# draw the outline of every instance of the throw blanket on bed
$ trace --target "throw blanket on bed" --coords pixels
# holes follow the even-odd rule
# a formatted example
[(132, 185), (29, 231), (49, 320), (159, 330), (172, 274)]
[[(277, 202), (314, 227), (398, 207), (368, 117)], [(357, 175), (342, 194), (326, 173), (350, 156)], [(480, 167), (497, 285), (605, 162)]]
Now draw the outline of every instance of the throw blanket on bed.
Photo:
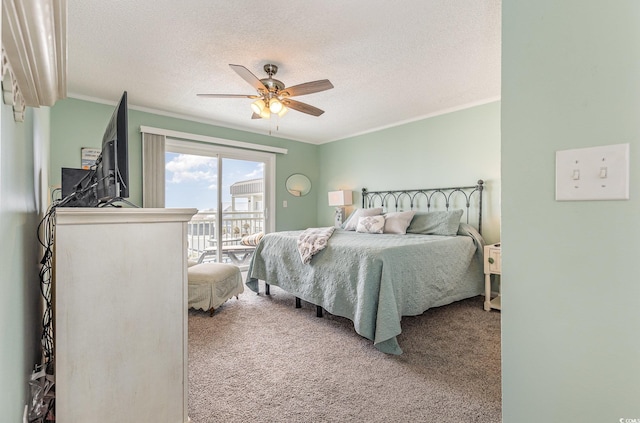
[(335, 227), (326, 227), (322, 228), (309, 228), (305, 230), (298, 236), (297, 247), (303, 264), (308, 264), (316, 253), (324, 249), (327, 245), (328, 240), (334, 232)]

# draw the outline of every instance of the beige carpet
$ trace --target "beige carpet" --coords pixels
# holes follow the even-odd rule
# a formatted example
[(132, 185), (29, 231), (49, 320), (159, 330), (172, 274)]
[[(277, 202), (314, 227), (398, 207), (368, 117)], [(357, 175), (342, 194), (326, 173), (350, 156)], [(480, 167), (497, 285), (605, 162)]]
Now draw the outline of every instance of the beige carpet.
[(349, 320), (327, 314), (322, 318), (315, 317), (315, 307), (303, 302), (303, 309), (294, 309), (294, 297), (273, 286), (271, 298), (245, 290), (239, 300), (231, 299), (211, 316), (205, 312), (189, 310), (189, 415), (193, 423), (213, 422), (465, 422), (489, 423), (501, 421), (500, 340), (500, 312), (484, 312), (481, 296), (431, 310), (418, 317), (404, 317), (402, 323), (403, 333), (397, 338), (405, 354), (392, 357), (376, 350), (371, 342), (356, 334)]

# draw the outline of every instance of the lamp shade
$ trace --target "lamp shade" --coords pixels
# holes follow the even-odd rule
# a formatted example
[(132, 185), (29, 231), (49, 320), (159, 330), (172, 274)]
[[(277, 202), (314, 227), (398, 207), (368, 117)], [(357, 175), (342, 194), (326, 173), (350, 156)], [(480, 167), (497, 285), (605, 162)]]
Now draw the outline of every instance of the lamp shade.
[(282, 109), (284, 107), (282, 103), (276, 98), (272, 98), (274, 99), (271, 99), (269, 104), (269, 108), (272, 114), (273, 113), (278, 114)]
[(260, 115), (264, 109), (266, 105), (264, 101), (261, 99), (259, 99), (257, 100), (251, 104), (252, 111), (257, 114)]
[(288, 107), (282, 106), (281, 110), (277, 113), (279, 117), (281, 117), (285, 115), (288, 111), (290, 109), (286, 108)]
[(261, 118), (265, 119), (269, 119), (271, 115), (270, 109), (266, 107), (259, 113), (259, 114)]
[(352, 203), (352, 190), (341, 190), (337, 191), (333, 191), (328, 193), (328, 198), (329, 206), (337, 206), (339, 207), (353, 204)]

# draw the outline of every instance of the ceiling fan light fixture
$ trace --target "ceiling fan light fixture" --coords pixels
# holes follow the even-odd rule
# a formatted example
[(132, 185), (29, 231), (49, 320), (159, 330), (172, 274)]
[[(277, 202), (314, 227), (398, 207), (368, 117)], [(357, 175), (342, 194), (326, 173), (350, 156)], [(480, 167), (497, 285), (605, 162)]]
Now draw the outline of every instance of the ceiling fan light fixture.
[(279, 99), (275, 98), (272, 98), (269, 103), (269, 109), (271, 113), (279, 114), (279, 113), (283, 108), (284, 107), (282, 103)]
[(196, 94), (200, 96), (214, 98), (249, 98), (255, 100), (250, 106), (253, 112), (251, 119), (261, 118), (269, 119), (273, 113), (280, 117), (284, 116), (290, 108), (299, 112), (318, 117), (324, 113), (324, 111), (308, 104), (290, 99), (290, 97), (306, 95), (335, 88), (328, 79), (312, 81), (288, 87), (282, 82), (272, 77), (277, 74), (278, 66), (271, 64), (266, 64), (263, 68), (267, 74), (267, 78), (258, 79), (250, 70), (241, 65), (229, 64), (232, 70), (253, 87), (257, 94), (248, 95), (240, 94)]
[(259, 114), (261, 118), (265, 119), (269, 119), (271, 114), (270, 109), (265, 107)]
[(281, 108), (281, 110), (277, 113), (279, 117), (281, 117), (285, 115), (289, 110), (288, 108), (283, 105)]
[(266, 104), (263, 99), (258, 99), (251, 104), (251, 108), (253, 112), (259, 115), (261, 115), (265, 109), (266, 105)]

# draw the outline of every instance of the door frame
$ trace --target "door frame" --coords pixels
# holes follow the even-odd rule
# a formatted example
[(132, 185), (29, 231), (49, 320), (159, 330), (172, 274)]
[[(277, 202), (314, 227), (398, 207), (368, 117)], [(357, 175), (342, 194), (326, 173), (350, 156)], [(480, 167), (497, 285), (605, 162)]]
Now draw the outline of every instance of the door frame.
[[(230, 159), (260, 162), (264, 163), (264, 233), (274, 232), (276, 219), (275, 212), (276, 208), (275, 189), (275, 177), (276, 155), (273, 153), (236, 148), (177, 139), (167, 137), (165, 141), (165, 156), (167, 152), (173, 153), (199, 155), (217, 158), (218, 186), (217, 196), (216, 239), (220, 240), (222, 237), (222, 220), (223, 214), (221, 209), (222, 199), (222, 163), (223, 159)], [(221, 257), (221, 252), (219, 250), (217, 259), (220, 263)], [(163, 173), (163, 179), (166, 175)]]

